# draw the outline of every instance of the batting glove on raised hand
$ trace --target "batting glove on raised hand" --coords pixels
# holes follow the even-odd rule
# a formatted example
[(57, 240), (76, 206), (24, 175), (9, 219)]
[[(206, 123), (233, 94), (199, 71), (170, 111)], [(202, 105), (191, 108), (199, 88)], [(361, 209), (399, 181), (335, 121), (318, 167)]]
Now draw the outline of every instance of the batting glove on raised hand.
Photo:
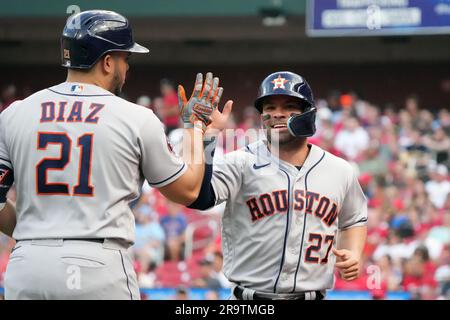
[(188, 101), (186, 98), (185, 91), (182, 85), (178, 85), (178, 100), (180, 108), (180, 112), (185, 128), (192, 128), (198, 126), (204, 131), (211, 121), (211, 115), (218, 105), (223, 92), (223, 88), (219, 87), (219, 78), (214, 76), (209, 71), (206, 75), (205, 81), (203, 84), (203, 75), (200, 73), (197, 74), (193, 92)]

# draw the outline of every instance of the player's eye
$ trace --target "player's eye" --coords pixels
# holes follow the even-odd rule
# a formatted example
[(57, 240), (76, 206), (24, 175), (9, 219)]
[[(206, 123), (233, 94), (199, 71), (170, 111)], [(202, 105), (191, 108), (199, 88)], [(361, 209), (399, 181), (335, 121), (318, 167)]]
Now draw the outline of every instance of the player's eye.
[(285, 108), (291, 110), (299, 110), (299, 108), (298, 104), (294, 103), (290, 103), (290, 104), (285, 105)]

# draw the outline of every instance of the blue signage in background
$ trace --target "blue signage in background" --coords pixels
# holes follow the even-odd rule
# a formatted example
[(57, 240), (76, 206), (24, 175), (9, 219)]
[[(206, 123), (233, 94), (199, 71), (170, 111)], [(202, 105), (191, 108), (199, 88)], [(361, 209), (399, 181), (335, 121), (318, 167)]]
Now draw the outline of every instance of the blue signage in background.
[[(341, 291), (331, 290), (327, 292), (327, 300), (372, 300), (372, 294), (368, 291)], [(156, 288), (154, 289), (141, 289), (141, 293), (146, 295), (147, 299), (156, 300), (170, 300), (174, 299), (176, 293), (176, 289), (164, 288)], [(187, 290), (189, 300), (206, 300), (206, 295), (209, 290), (197, 288), (197, 289), (191, 288)], [(390, 300), (411, 300), (411, 294), (407, 292), (396, 292), (388, 291), (386, 295), (385, 299)], [(217, 291), (220, 300), (229, 300), (231, 293), (231, 289), (221, 289)]]
[(306, 14), (306, 34), (311, 37), (322, 36), (370, 36), (395, 35), (450, 34), (450, 0), (308, 0)]

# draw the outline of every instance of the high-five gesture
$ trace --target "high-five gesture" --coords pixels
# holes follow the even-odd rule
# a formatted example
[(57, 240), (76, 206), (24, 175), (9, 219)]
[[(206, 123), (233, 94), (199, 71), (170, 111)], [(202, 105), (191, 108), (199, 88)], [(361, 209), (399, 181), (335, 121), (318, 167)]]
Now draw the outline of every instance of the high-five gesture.
[(188, 101), (186, 97), (184, 87), (181, 85), (178, 86), (178, 100), (180, 108), (180, 112), (185, 128), (189, 128), (198, 127), (205, 131), (207, 126), (211, 123), (211, 116), (214, 110), (218, 106), (223, 92), (223, 88), (219, 87), (219, 77), (213, 77), (212, 72), (207, 72), (205, 81), (203, 83), (203, 75), (200, 73), (197, 74), (196, 80), (193, 92)]
[(226, 128), (229, 118), (231, 114), (233, 102), (232, 100), (228, 100), (225, 104), (222, 111), (219, 111), (219, 107), (218, 109), (215, 105), (214, 110), (210, 117), (211, 121), (207, 128), (207, 135), (209, 131), (210, 132), (213, 133), (217, 133), (221, 131)]

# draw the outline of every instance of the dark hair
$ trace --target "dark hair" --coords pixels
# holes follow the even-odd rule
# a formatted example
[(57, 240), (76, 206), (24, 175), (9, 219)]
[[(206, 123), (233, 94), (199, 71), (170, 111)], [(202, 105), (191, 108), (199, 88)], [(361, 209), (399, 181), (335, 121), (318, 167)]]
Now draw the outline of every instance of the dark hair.
[(419, 256), (424, 262), (429, 261), (430, 257), (429, 258), (429, 253), (427, 247), (426, 247), (422, 245), (415, 249), (414, 254)]
[(385, 254), (384, 256), (388, 261), (389, 264), (392, 265), (392, 258), (390, 254)]
[(176, 291), (177, 293), (182, 294), (187, 294), (187, 288), (183, 286), (179, 286)]

